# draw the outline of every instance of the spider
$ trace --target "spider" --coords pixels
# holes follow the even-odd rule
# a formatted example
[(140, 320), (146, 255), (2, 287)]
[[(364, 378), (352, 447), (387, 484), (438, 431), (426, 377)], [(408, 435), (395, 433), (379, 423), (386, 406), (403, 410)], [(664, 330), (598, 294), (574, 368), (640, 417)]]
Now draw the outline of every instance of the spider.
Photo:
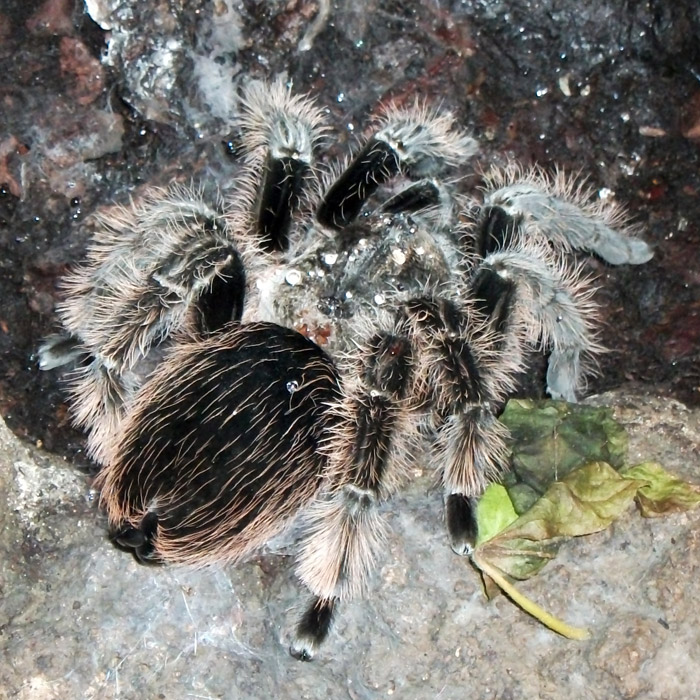
[(574, 401), (599, 351), (593, 284), (570, 259), (571, 250), (586, 250), (613, 264), (645, 262), (653, 255), (648, 245), (631, 233), (622, 213), (610, 204), (592, 203), (591, 193), (563, 174), (510, 166), (486, 173), (482, 192), (463, 194), (454, 175), (476, 151), (476, 141), (460, 130), (452, 116), (420, 104), (387, 107), (352, 156), (334, 166), (323, 166), (316, 155), (329, 134), (321, 109), (307, 96), (294, 95), (283, 82), (251, 83), (243, 94), (237, 124), (245, 142), (243, 170), (233, 190), (213, 204), (194, 188), (153, 189), (128, 207), (114, 208), (94, 217), (94, 238), (84, 263), (63, 281), (65, 298), (58, 310), (64, 331), (48, 339), (39, 352), (42, 369), (73, 364), (67, 379), (75, 422), (88, 430), (88, 452), (102, 466), (96, 480), (112, 541), (144, 563), (203, 563), (241, 560), (294, 521), (302, 523), (296, 575), (311, 592), (289, 650), (296, 659), (311, 660), (328, 633), (339, 602), (363, 593), (384, 543), (385, 527), (377, 507), (404, 483), (417, 460), (432, 465), (442, 482), (446, 528), (453, 551), (468, 556), (476, 536), (475, 505), (479, 494), (507, 466), (506, 430), (496, 418), (535, 350), (548, 352), (547, 391), (553, 397)]

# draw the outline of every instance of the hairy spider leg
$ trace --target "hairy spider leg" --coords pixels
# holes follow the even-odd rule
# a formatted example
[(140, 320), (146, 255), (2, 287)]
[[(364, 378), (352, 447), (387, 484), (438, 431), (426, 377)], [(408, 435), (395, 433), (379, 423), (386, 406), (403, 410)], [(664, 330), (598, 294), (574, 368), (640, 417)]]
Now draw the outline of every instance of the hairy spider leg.
[[(116, 363), (120, 361), (128, 367), (175, 331), (187, 325), (193, 330), (204, 333), (217, 332), (228, 322), (240, 320), (244, 308), (246, 285), (246, 268), (238, 246), (230, 239), (223, 218), (195, 216), (189, 219), (181, 218), (166, 224), (170, 235), (167, 247), (148, 270), (141, 275), (139, 282), (122, 295), (122, 303), (112, 314), (114, 327), (112, 336), (103, 342), (101, 355)], [(196, 306), (198, 312), (194, 318), (187, 317)]]
[(294, 214), (300, 209), (304, 201), (315, 198), (318, 186), (315, 169), (314, 150), (322, 140), (326, 131), (322, 111), (307, 97), (292, 95), (290, 89), (280, 80), (273, 83), (252, 83), (243, 94), (238, 122), (241, 128), (248, 166), (239, 188), (244, 211), (244, 217), (257, 236), (261, 246), (266, 252), (285, 251), (289, 246)]
[[(495, 416), (506, 393), (512, 389), (512, 375), (520, 368), (505, 352), (501, 333), (493, 327), (498, 324), (473, 306), (440, 296), (411, 299), (404, 304), (404, 314), (415, 328), (414, 336), (419, 339), (423, 359), (421, 363), (428, 409), (432, 412), (435, 438), (430, 450), (445, 488), (445, 511), (447, 528), (453, 550), (460, 555), (471, 553), (478, 533), (475, 514), (476, 501), (487, 485), (506, 468), (508, 453), (505, 442), (507, 431)], [(486, 301), (501, 316), (508, 314), (512, 300), (508, 286), (493, 284), (488, 287), (493, 296)]]
[(262, 247), (268, 251), (282, 251), (288, 249), (293, 212), (298, 208), (305, 179), (310, 171), (310, 165), (292, 156), (275, 157), (271, 153), (266, 160), (257, 206), (258, 230)]
[(342, 399), (331, 411), (338, 417), (327, 440), (330, 485), (325, 496), (311, 505), (296, 573), (314, 595), (298, 624), (290, 651), (297, 659), (310, 660), (327, 635), (338, 601), (356, 596), (364, 589), (385, 539), (385, 525), (378, 512), (378, 504), (390, 497), (405, 479), (420, 447), (419, 414), (431, 412), (436, 436), (431, 449), (445, 485), (447, 524), (453, 548), (462, 555), (469, 551), (476, 536), (474, 500), (506, 465), (505, 428), (497, 421), (493, 410), (511, 387), (512, 364), (499, 355), (500, 335), (491, 328), (490, 320), (474, 308), (438, 295), (411, 299), (399, 304), (391, 321), (380, 320), (379, 330), (367, 334), (343, 372)]
[(493, 252), (509, 248), (516, 242), (519, 228), (518, 217), (510, 215), (502, 207), (483, 206), (480, 210), (476, 226), (476, 251), (479, 258), (483, 259)]
[[(525, 347), (541, 347), (550, 352), (546, 380), (548, 393), (554, 398), (574, 402), (595, 356), (603, 350), (597, 339), (598, 306), (593, 299), (593, 287), (583, 273), (581, 266), (568, 264), (563, 252), (555, 250), (548, 241), (520, 228), (520, 217), (513, 217), (500, 207), (484, 207), (477, 234), (477, 248), (486, 253), (473, 272), (469, 285), (469, 294), (486, 314), (496, 319), (505, 343), (510, 343), (512, 353), (521, 353)], [(505, 297), (494, 293), (494, 287), (508, 285), (513, 300), (508, 303), (514, 312), (505, 314), (498, 312), (494, 304)]]
[(408, 328), (399, 321), (392, 321), (384, 331), (376, 331), (361, 345), (355, 358), (342, 374), (346, 377), (341, 384), (342, 398), (330, 411), (337, 417), (326, 442), (329, 459), (329, 486), (326, 494), (313, 504), (307, 514), (305, 539), (300, 552), (297, 574), (314, 595), (298, 624), (290, 651), (297, 659), (310, 660), (328, 633), (337, 601), (354, 597), (363, 590), (385, 538), (385, 525), (378, 512), (377, 505), (394, 493), (404, 478), (411, 457), (415, 457), (417, 438), (407, 404), (413, 372), (413, 342), (407, 334)]
[(417, 182), (412, 183), (391, 197), (381, 205), (380, 211), (389, 214), (418, 212), (436, 207), (441, 203), (443, 196), (442, 188), (432, 179), (422, 179)]
[(38, 350), (38, 365), (41, 370), (50, 370), (76, 361), (87, 354), (82, 345), (80, 338), (74, 334), (52, 334), (45, 339)]
[(400, 159), (391, 146), (375, 136), (370, 139), (326, 193), (317, 211), (317, 219), (324, 226), (339, 229), (349, 224), (357, 217), (365, 203), (376, 191), (378, 187), (400, 173)]
[(296, 633), (296, 639), (290, 647), (290, 654), (295, 658), (301, 661), (311, 661), (316, 650), (325, 639), (332, 626), (337, 601), (335, 597), (323, 598), (314, 595), (307, 605), (297, 624)]
[(611, 198), (598, 197), (584, 181), (561, 170), (550, 175), (537, 166), (526, 169), (512, 163), (504, 168), (494, 168), (485, 176), (484, 207), (499, 207), (509, 216), (518, 221), (518, 226), (526, 235), (543, 236), (558, 248), (565, 250), (582, 250), (594, 253), (610, 264), (643, 264), (652, 258), (654, 252), (647, 243), (634, 235), (635, 227), (630, 226), (624, 210)]
[(108, 458), (104, 446), (109, 435), (118, 428), (125, 408), (159, 359), (159, 346), (174, 333), (185, 328), (196, 333), (214, 333), (229, 322), (240, 320), (246, 295), (246, 270), (250, 269), (256, 249), (252, 242), (236, 241), (231, 236), (222, 210), (206, 205), (200, 193), (179, 185), (166, 190), (151, 190), (140, 203), (127, 208), (119, 208), (96, 219), (95, 239), (87, 254), (86, 264), (69, 275), (64, 284), (67, 299), (58, 310), (68, 334), (60, 339), (51, 339), (40, 350), (42, 366), (57, 365), (56, 348), (67, 348), (59, 363), (66, 363), (76, 358), (78, 348), (84, 359), (68, 376), (68, 390), (73, 400), (75, 423), (89, 429), (88, 453), (102, 463)]
[(362, 343), (343, 374), (343, 400), (332, 410), (339, 417), (328, 438), (330, 488), (326, 496), (311, 506), (297, 572), (314, 596), (298, 625), (290, 651), (297, 658), (309, 660), (327, 635), (338, 600), (354, 597), (363, 590), (384, 541), (384, 525), (376, 506), (394, 493), (404, 479), (420, 445), (417, 416), (426, 410), (435, 414), (436, 437), (433, 451), (445, 484), (447, 523), (453, 548), (461, 554), (468, 552), (476, 535), (474, 501), (490, 480), (505, 467), (507, 452), (505, 445), (506, 429), (495, 419), (494, 406), (511, 387), (511, 364), (496, 356), (500, 338), (480, 312), (439, 296), (411, 299), (399, 305), (394, 318)]
[(389, 211), (414, 210), (439, 202), (440, 192), (432, 178), (465, 160), (477, 150), (475, 141), (456, 129), (451, 115), (435, 113), (423, 106), (417, 104), (410, 108), (389, 107), (374, 133), (365, 143), (343, 171), (327, 189), (317, 211), (317, 220), (325, 226), (339, 230), (348, 225), (359, 215), (368, 199), (383, 185), (400, 174), (415, 180), (397, 200), (387, 204)]

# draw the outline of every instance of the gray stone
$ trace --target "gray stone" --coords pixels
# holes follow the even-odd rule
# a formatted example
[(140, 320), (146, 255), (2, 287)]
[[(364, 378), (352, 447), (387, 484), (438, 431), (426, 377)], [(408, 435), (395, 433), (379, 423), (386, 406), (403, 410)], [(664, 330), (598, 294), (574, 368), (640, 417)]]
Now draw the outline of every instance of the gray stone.
[[(307, 698), (344, 697), (359, 699), (395, 696), (402, 698), (629, 698), (670, 700), (700, 697), (700, 680), (693, 666), (700, 656), (699, 615), (696, 602), (700, 595), (700, 511), (647, 521), (632, 511), (605, 532), (565, 544), (558, 558), (533, 580), (520, 584), (522, 591), (559, 617), (590, 628), (593, 636), (585, 642), (567, 641), (544, 628), (502, 596), (487, 602), (474, 569), (451, 553), (441, 521), (441, 497), (428, 470), (417, 470), (414, 482), (385, 508), (392, 535), (366, 600), (342, 605), (336, 627), (315, 661), (305, 664), (292, 659), (285, 648), (299, 602), (305, 599), (293, 577), (293, 544), (279, 541), (249, 562), (234, 567), (202, 569), (143, 567), (109, 545), (86, 479), (54, 458), (19, 443), (3, 425), (0, 429), (0, 490), (7, 501), (0, 513), (2, 561), (0, 643), (6, 661), (0, 666), (0, 696), (36, 700), (75, 698)], [(672, 400), (630, 388), (592, 399), (594, 403), (613, 405), (630, 434), (630, 463), (654, 458), (682, 477), (698, 480), (700, 413)]]

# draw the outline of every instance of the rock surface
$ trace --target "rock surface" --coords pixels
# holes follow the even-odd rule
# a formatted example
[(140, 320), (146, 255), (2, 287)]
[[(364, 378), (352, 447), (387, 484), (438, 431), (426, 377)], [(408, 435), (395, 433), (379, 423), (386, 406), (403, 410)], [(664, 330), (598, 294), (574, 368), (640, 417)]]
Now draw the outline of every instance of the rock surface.
[(478, 159), (465, 170), (464, 189), (478, 185), (478, 169), (510, 160), (582, 172), (598, 195), (625, 204), (656, 254), (646, 265), (611, 267), (585, 256), (585, 271), (601, 279), (598, 298), (605, 315), (601, 340), (612, 351), (602, 358), (600, 375), (591, 380), (590, 391), (604, 391), (630, 380), (648, 382), (691, 405), (700, 403), (700, 276), (693, 262), (700, 254), (700, 154), (698, 133), (700, 121), (700, 6), (696, 1), (627, 3), (605, 0), (588, 7), (572, 0), (513, 0), (508, 2), (410, 3), (376, 0), (359, 3), (197, 1), (47, 0), (40, 4), (6, 0), (0, 12), (0, 259), (0, 413), (16, 433), (83, 464), (81, 436), (70, 429), (57, 373), (40, 373), (32, 357), (42, 339), (55, 330), (59, 278), (82, 257), (89, 235), (88, 216), (114, 200), (125, 202), (145, 184), (187, 183), (192, 179), (212, 190), (227, 185), (236, 170), (238, 140), (229, 122), (238, 105), (238, 89), (245, 81), (287, 75), (298, 92), (310, 92), (325, 108), (335, 131), (328, 156), (336, 158), (352, 146), (372, 115), (388, 101), (411, 102), (417, 95), (450, 110), (481, 144)]
[[(675, 700), (700, 697), (696, 661), (700, 654), (700, 511), (647, 521), (633, 510), (606, 532), (568, 543), (557, 559), (521, 588), (529, 596), (571, 623), (589, 626), (593, 636), (585, 642), (568, 641), (546, 630), (502, 596), (487, 603), (474, 570), (450, 552), (441, 521), (441, 495), (431, 489), (432, 477), (425, 471), (385, 509), (392, 535), (367, 599), (342, 606), (336, 628), (315, 661), (305, 664), (291, 659), (285, 647), (301, 594), (293, 577), (293, 545), (278, 542), (252, 561), (235, 567), (201, 570), (143, 567), (109, 545), (84, 480), (65, 464), (22, 445), (3, 427), (0, 436), (0, 490), (8, 499), (2, 510), (2, 581), (0, 695), (23, 700), (181, 698), (343, 697), (364, 699), (394, 696), (401, 698), (577, 698)], [(678, 475), (698, 481), (700, 412), (656, 395), (629, 389), (594, 398), (596, 403), (616, 406), (616, 417), (630, 430), (630, 463), (654, 458)]]

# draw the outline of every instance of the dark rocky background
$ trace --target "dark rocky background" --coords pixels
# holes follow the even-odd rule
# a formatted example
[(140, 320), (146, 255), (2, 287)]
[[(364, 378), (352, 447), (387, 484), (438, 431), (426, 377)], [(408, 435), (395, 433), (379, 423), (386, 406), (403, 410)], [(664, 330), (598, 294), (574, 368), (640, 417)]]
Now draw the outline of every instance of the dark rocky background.
[(695, 2), (526, 2), (347, 2), (319, 9), (318, 2), (241, 2), (230, 8), (223, 2), (125, 2), (92, 0), (90, 17), (80, 2), (6, 0), (0, 13), (0, 296), (0, 411), (17, 434), (61, 453), (79, 452), (80, 438), (70, 430), (56, 373), (38, 373), (33, 354), (42, 338), (53, 329), (58, 277), (81, 257), (87, 234), (79, 224), (97, 206), (126, 199), (141, 183), (198, 177), (209, 183), (226, 177), (237, 144), (226, 118), (235, 106), (235, 85), (244, 75), (265, 78), (286, 72), (299, 91), (309, 91), (327, 105), (341, 151), (383, 102), (424, 96), (451, 108), (482, 143), (479, 165), (514, 157), (521, 161), (582, 171), (594, 188), (626, 205), (657, 254), (642, 267), (611, 268), (591, 259), (585, 265), (601, 279), (599, 299), (605, 311), (604, 343), (613, 351), (603, 358), (600, 376), (591, 380), (590, 392), (613, 388), (628, 380), (641, 381), (693, 405), (700, 402), (700, 24), (700, 6)]
[[(0, 10), (0, 412), (16, 435), (86, 468), (80, 435), (71, 429), (57, 373), (39, 373), (33, 355), (42, 338), (54, 329), (58, 278), (82, 256), (88, 235), (81, 222), (97, 207), (126, 199), (144, 183), (197, 179), (224, 184), (235, 173), (237, 137), (228, 122), (241, 78), (286, 75), (325, 104), (339, 137), (331, 155), (343, 152), (382, 102), (427, 97), (454, 111), (481, 142), (480, 165), (516, 159), (583, 172), (593, 188), (624, 203), (655, 250), (654, 260), (640, 267), (611, 268), (592, 258), (584, 264), (602, 280), (598, 297), (605, 311), (604, 343), (610, 348), (589, 393), (621, 387), (612, 400), (627, 406), (626, 422), (646, 426), (664, 454), (697, 474), (697, 433), (683, 427), (693, 416), (673, 400), (700, 404), (700, 5), (697, 1), (573, 0), (345, 1), (160, 0), (44, 0), (4, 0)], [(304, 676), (277, 647), (282, 600), (293, 601), (290, 575), (276, 576), (280, 558), (262, 558), (248, 573), (216, 574), (197, 589), (197, 574), (144, 572), (104, 546), (90, 507), (82, 503), (69, 469), (50, 467), (44, 455), (33, 473), (14, 446), (10, 460), (27, 481), (8, 482), (2, 589), (0, 643), (8, 661), (0, 690), (10, 697), (265, 697), (288, 682), (293, 697), (326, 697), (341, 687), (348, 697), (487, 697), (686, 698), (700, 695), (693, 678), (679, 675), (683, 660), (700, 657), (696, 613), (680, 606), (680, 582), (697, 581), (697, 539), (687, 520), (658, 531), (632, 524), (599, 541), (630, 562), (627, 569), (607, 555), (595, 566), (619, 567), (616, 599), (603, 574), (582, 584), (594, 619), (616, 610), (593, 645), (559, 652), (554, 640), (501, 601), (498, 613), (485, 613), (476, 581), (445, 576), (434, 588), (424, 580), (456, 562), (445, 555), (436, 493), (424, 513), (419, 484), (400, 500), (393, 524), (417, 548), (415, 557), (392, 539), (398, 559), (383, 569), (379, 596), (369, 609), (378, 627), (368, 639), (389, 646), (373, 657), (361, 651), (368, 610), (355, 604), (321, 664)], [(630, 380), (657, 396), (638, 420), (627, 396)], [(243, 602), (232, 608), (225, 600), (207, 617), (206, 596), (225, 598), (232, 587)], [(167, 608), (167, 627), (138, 605), (145, 585), (149, 609)], [(109, 585), (127, 565), (131, 574), (129, 594)], [(455, 592), (479, 612), (454, 611)], [(242, 638), (228, 633), (249, 616), (251, 628)], [(530, 658), (517, 653), (522, 633), (528, 635)], [(401, 509), (418, 518), (419, 525), (406, 530)], [(593, 557), (597, 545), (580, 545), (575, 556)], [(27, 501), (44, 520), (25, 522)], [(660, 444), (669, 425), (678, 443)], [(396, 656), (408, 642), (407, 670)], [(355, 654), (338, 666), (328, 665), (346, 651)], [(402, 603), (384, 608), (398, 587)], [(201, 607), (191, 611), (187, 600), (192, 590)], [(142, 627), (121, 627), (130, 613)], [(566, 586), (550, 602), (567, 603)], [(649, 559), (636, 574), (634, 567), (647, 551)], [(442, 552), (435, 560), (426, 538)], [(69, 496), (51, 501), (56, 488)], [(677, 537), (687, 556), (672, 547)], [(662, 592), (648, 593), (649, 580)], [(187, 645), (177, 640), (185, 628)]]

